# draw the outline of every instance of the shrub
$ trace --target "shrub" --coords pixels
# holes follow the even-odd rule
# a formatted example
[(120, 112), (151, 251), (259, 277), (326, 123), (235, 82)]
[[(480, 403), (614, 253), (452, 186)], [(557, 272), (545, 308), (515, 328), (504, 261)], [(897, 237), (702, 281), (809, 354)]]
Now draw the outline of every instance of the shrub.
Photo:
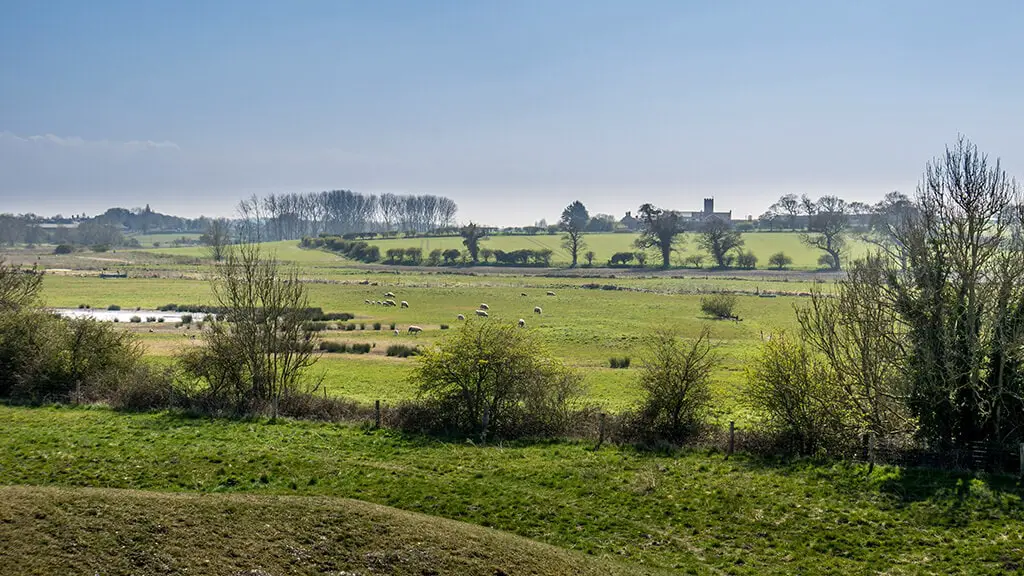
[(396, 327), (396, 323), (392, 322), (389, 326), (390, 331), (391, 330), (394, 330)]
[(609, 261), (609, 265), (612, 266), (628, 265), (635, 257), (635, 254), (631, 252), (620, 252), (613, 254)]
[(420, 348), (416, 346), (410, 346), (403, 344), (395, 344), (388, 347), (386, 351), (386, 356), (393, 357), (406, 358), (412, 356), (420, 355)]
[(120, 311), (121, 307), (118, 305), (114, 305), (112, 304), (107, 307), (108, 312), (109, 311)]
[(161, 409), (171, 407), (172, 399), (182, 396), (174, 392), (174, 375), (171, 369), (160, 370), (142, 364), (121, 374), (119, 378), (99, 385), (94, 399), (106, 400), (111, 407), (118, 410), (133, 411), (141, 411)]
[(61, 244), (56, 246), (54, 250), (54, 254), (61, 255), (65, 255), (70, 254), (74, 252), (74, 247), (69, 244)]
[(629, 368), (631, 360), (629, 356), (624, 356), (620, 358), (618, 357), (610, 357), (610, 367), (613, 369), (624, 369)]
[(486, 437), (510, 438), (528, 436), (552, 436), (565, 433), (569, 426), (572, 403), (582, 394), (581, 381), (577, 373), (546, 353), (535, 333), (518, 329), (515, 325), (471, 320), (437, 346), (423, 351), (410, 378), (417, 385), (426, 405), (436, 410), (444, 429)]
[(324, 352), (333, 353), (343, 353), (348, 349), (345, 343), (324, 340), (320, 342), (319, 346), (319, 350)]
[(729, 294), (716, 294), (701, 298), (701, 310), (708, 315), (718, 319), (735, 319), (739, 317), (734, 315), (734, 310), (737, 300), (736, 296)]
[(359, 326), (359, 330), (365, 330), (366, 326), (366, 324), (364, 323), (360, 323)]
[(67, 319), (36, 310), (8, 310), (0, 314), (0, 397), (32, 402), (68, 399), (79, 387), (83, 397), (95, 397), (101, 385), (110, 386), (142, 364), (142, 349), (135, 335), (130, 332), (117, 330), (111, 325), (87, 319)]
[(784, 334), (773, 334), (761, 347), (757, 359), (747, 374), (746, 401), (776, 442), (776, 448), (785, 452), (807, 455), (812, 455), (818, 452), (838, 449), (848, 442), (843, 439), (848, 428), (845, 424), (839, 396), (834, 385), (835, 379), (827, 365), (809, 351), (803, 343), (791, 340)]
[(310, 321), (305, 323), (303, 327), (306, 331), (317, 332), (327, 330), (329, 326), (327, 322)]
[(161, 317), (157, 318), (157, 320), (158, 323), (163, 323), (165, 322), (165, 318), (164, 317)]
[(358, 343), (356, 344), (351, 344), (348, 350), (352, 353), (361, 354), (366, 354), (370, 352), (372, 347), (370, 343)]
[(449, 329), (449, 325), (447, 324), (441, 324), (440, 327), (441, 330), (447, 330)]
[(190, 325), (193, 321), (193, 315), (191, 314), (183, 314), (180, 320), (181, 324), (186, 325)]
[(136, 315), (133, 315), (130, 319), (131, 324), (132, 323), (140, 323), (142, 322), (142, 318)]
[(741, 268), (748, 269), (755, 269), (758, 261), (757, 256), (748, 251), (739, 250), (736, 256), (736, 265)]
[(792, 264), (793, 259), (781, 251), (774, 254), (770, 257), (768, 262), (771, 267), (781, 270)]
[(710, 374), (719, 361), (710, 344), (710, 332), (706, 327), (694, 341), (687, 343), (675, 332), (670, 330), (656, 331), (650, 338), (644, 353), (640, 377), (640, 384), (643, 391), (643, 400), (638, 416), (638, 430), (643, 440), (681, 443), (691, 439), (701, 432), (704, 425), (710, 398)]
[(380, 322), (374, 322), (373, 325), (373, 330), (379, 331), (380, 329), (381, 331), (381, 326), (382, 326)]
[(157, 317), (153, 316), (147, 316), (146, 318), (146, 322), (154, 323), (157, 322)]
[(110, 245), (106, 244), (98, 244), (90, 247), (91, 250), (96, 253), (103, 253), (107, 252), (111, 249)]
[(85, 309), (86, 307), (86, 305), (84, 304), (79, 304), (78, 307), (78, 309)]
[(684, 264), (688, 266), (692, 266), (694, 268), (702, 268), (702, 264), (705, 258), (705, 256), (701, 254), (694, 254), (689, 256), (684, 259)]
[(344, 330), (347, 331), (353, 331), (357, 328), (355, 323), (348, 323), (347, 325), (346, 323)]

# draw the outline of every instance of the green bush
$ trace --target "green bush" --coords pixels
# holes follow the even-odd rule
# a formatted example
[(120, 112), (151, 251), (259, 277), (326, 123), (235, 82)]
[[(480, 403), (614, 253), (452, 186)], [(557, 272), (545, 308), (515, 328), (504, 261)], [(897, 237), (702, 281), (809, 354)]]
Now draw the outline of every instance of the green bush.
[(449, 325), (447, 324), (440, 324), (440, 329), (443, 330), (447, 330), (449, 329)]
[(73, 246), (69, 244), (60, 244), (54, 249), (54, 254), (60, 255), (64, 255), (71, 254), (75, 251)]
[(388, 347), (385, 354), (390, 357), (394, 357), (407, 358), (407, 357), (419, 355), (421, 351), (418, 346), (410, 346), (403, 344), (395, 344)]
[(136, 315), (133, 315), (130, 319), (131, 324), (132, 323), (140, 323), (142, 322), (142, 318)]
[(373, 329), (377, 331), (381, 330), (381, 328), (382, 326), (380, 322), (374, 322), (373, 325)]
[(684, 443), (698, 435), (704, 428), (711, 396), (710, 391), (710, 376), (719, 359), (710, 345), (710, 332), (706, 327), (694, 341), (686, 341), (677, 333), (671, 330), (662, 330), (650, 335), (644, 354), (639, 380), (643, 393), (643, 398), (636, 424), (640, 439), (649, 442), (667, 441), (676, 444)]
[(701, 309), (704, 313), (717, 319), (738, 319), (734, 312), (737, 301), (736, 295), (726, 294), (715, 294), (701, 298)]
[(610, 367), (613, 369), (625, 369), (629, 368), (631, 360), (629, 356), (624, 356), (620, 358), (618, 357), (610, 357)]
[(77, 391), (81, 391), (83, 397), (95, 397), (101, 385), (109, 387), (142, 364), (142, 349), (132, 332), (116, 330), (112, 325), (87, 319), (67, 319), (35, 310), (20, 311), (8, 311), (0, 314), (0, 397), (29, 402), (64, 401)]
[(109, 311), (120, 311), (121, 307), (118, 305), (114, 305), (112, 304), (107, 307), (108, 312)]
[(189, 325), (193, 322), (193, 318), (192, 314), (183, 314), (180, 320), (181, 324), (185, 325)]
[(425, 349), (417, 360), (417, 366), (410, 378), (416, 384), (426, 406), (434, 411), (438, 428), (487, 438), (548, 437), (567, 433), (571, 418), (573, 404), (582, 394), (581, 379), (577, 373), (546, 353), (536, 333), (518, 329), (516, 325), (471, 320), (437, 346)]

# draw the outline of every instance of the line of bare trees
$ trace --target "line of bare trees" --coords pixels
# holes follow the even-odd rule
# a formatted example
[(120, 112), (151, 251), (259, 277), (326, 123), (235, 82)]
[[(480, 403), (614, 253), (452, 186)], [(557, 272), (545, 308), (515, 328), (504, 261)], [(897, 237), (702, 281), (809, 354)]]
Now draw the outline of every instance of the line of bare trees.
[(314, 193), (272, 194), (261, 197), (253, 196), (240, 202), (238, 208), (237, 234), (243, 241), (262, 241), (289, 240), (324, 234), (339, 235), (362, 232), (425, 232), (454, 226), (457, 204), (449, 198), (431, 195), (363, 194), (346, 190), (334, 190)]

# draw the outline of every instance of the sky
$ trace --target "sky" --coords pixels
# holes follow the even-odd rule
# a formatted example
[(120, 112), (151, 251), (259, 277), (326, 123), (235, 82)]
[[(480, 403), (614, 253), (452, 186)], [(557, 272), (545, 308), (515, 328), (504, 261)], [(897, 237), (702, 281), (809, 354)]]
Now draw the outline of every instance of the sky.
[(594, 213), (622, 214), (646, 202), (678, 210), (700, 210), (704, 196), (716, 198), (716, 209), (757, 217), (782, 194), (834, 195), (871, 203), (893, 189), (911, 193), (927, 162), (963, 133), (1016, 177), (1024, 173), (1023, 1), (811, 0), (746, 1), (628, 0), (407, 1), (117, 0), (0, 0), (0, 212), (98, 213), (113, 205), (190, 216), (232, 216), (239, 199), (255, 194), (347, 189), (369, 193), (425, 193), (449, 196), (460, 206), (458, 219), (500, 226), (556, 220), (563, 207), (578, 198)]

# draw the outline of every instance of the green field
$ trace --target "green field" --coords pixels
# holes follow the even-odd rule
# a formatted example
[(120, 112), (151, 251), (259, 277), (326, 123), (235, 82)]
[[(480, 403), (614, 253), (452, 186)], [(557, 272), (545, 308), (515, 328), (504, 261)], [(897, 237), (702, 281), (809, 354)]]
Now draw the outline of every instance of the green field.
[(145, 248), (150, 248), (157, 244), (164, 246), (169, 246), (174, 241), (183, 238), (190, 240), (196, 241), (200, 238), (201, 234), (197, 233), (153, 233), (151, 234), (133, 234), (127, 235), (127, 238), (133, 238), (139, 241), (140, 245)]
[[(150, 572), (151, 548), (173, 558), (193, 556), (189, 549), (166, 549), (191, 525), (206, 528), (206, 538), (236, 551), (235, 541), (252, 542), (252, 530), (267, 537), (249, 553), (262, 558), (266, 547), (295, 539), (314, 554), (323, 531), (339, 539), (346, 529), (270, 512), (288, 504), (268, 499), (263, 524), (256, 523), (244, 501), (217, 496), (223, 494), (351, 498), (493, 528), (591, 556), (680, 573), (711, 574), (1004, 574), (1019, 571), (1024, 553), (1024, 515), (1019, 488), (1013, 480), (878, 467), (869, 475), (863, 466), (770, 463), (739, 455), (727, 461), (720, 454), (696, 452), (659, 455), (609, 447), (596, 452), (576, 442), (476, 447), (338, 425), (297, 422), (266, 423), (184, 418), (166, 414), (125, 415), (102, 409), (0, 408), (0, 485), (110, 488), (209, 495), (200, 500), (153, 496), (158, 502), (139, 531), (113, 526), (113, 535), (100, 530), (141, 505), (142, 497), (111, 492), (27, 492), (35, 498), (21, 503), (19, 492), (6, 490), (0, 510), (0, 542), (18, 541), (70, 557), (99, 541), (122, 546), (121, 557), (138, 563), (134, 573)], [(193, 521), (163, 522), (174, 502), (204, 502)], [(88, 497), (100, 501), (78, 515), (95, 514), (95, 525), (61, 532), (63, 523), (84, 522), (73, 512)], [(403, 539), (408, 530), (424, 531), (421, 522), (353, 537)], [(37, 513), (32, 532), (17, 531), (20, 510)], [(291, 536), (293, 524), (310, 527), (309, 537)], [(344, 505), (327, 501), (325, 506), (345, 518)], [(553, 564), (536, 573), (567, 575)], [(361, 514), (383, 514), (357, 506)], [(489, 553), (501, 556), (512, 552), (503, 549)]]
[[(581, 288), (587, 279), (508, 278), (410, 274), (375, 274), (369, 277), (378, 285), (343, 282), (309, 284), (311, 305), (335, 312), (351, 312), (357, 316), (352, 323), (365, 329), (352, 331), (331, 330), (321, 333), (325, 339), (376, 345), (369, 356), (325, 355), (317, 368), (329, 393), (369, 402), (379, 399), (389, 403), (413, 397), (415, 390), (405, 381), (413, 362), (383, 356), (388, 345), (397, 343), (427, 345), (444, 336), (441, 324), (457, 329), (459, 313), (471, 318), (481, 302), (490, 305), (491, 321), (515, 322), (522, 317), (554, 354), (582, 371), (593, 401), (615, 412), (632, 406), (638, 400), (634, 369), (612, 370), (607, 366), (610, 356), (629, 356), (639, 361), (645, 334), (666, 326), (692, 336), (709, 326), (723, 363), (715, 373), (716, 417), (724, 423), (731, 419), (746, 420), (737, 395), (744, 378), (746, 365), (764, 333), (794, 328), (793, 306), (804, 299), (796, 297), (762, 298), (750, 295), (738, 296), (737, 311), (743, 322), (711, 320), (700, 311), (700, 295), (657, 291), (653, 286), (679, 288), (701, 280), (635, 280), (635, 290), (598, 290)], [(138, 307), (148, 310), (166, 304), (212, 304), (212, 295), (208, 281), (160, 278), (135, 278), (112, 280), (84, 277), (46, 276), (43, 295), (48, 306), (105, 308), (113, 303), (127, 310)], [(167, 356), (190, 343), (180, 336), (187, 330), (164, 325), (140, 333), (155, 355)], [(409, 309), (383, 307), (364, 303), (381, 299), (387, 290), (411, 304)], [(411, 324), (425, 328), (420, 336), (409, 336), (403, 331)], [(396, 337), (388, 327), (393, 322), (403, 333)], [(533, 314), (534, 306), (542, 306), (543, 314)], [(372, 330), (377, 321), (383, 326), (381, 331)], [(557, 296), (545, 295), (552, 288)]]
[[(790, 232), (756, 232), (742, 235), (745, 242), (744, 249), (753, 252), (758, 258), (758, 268), (767, 268), (769, 256), (777, 252), (782, 251), (793, 258), (792, 270), (814, 270), (819, 268), (818, 259), (823, 253), (803, 244), (798, 233)], [(569, 265), (572, 256), (561, 246), (561, 235), (512, 236), (500, 235), (487, 238), (480, 245), (495, 250), (512, 251), (522, 249), (542, 250), (549, 249), (553, 251), (552, 264), (557, 265)], [(587, 248), (582, 252), (591, 251), (595, 253), (595, 265), (604, 265), (615, 252), (635, 252), (634, 242), (638, 235), (629, 233), (602, 233), (586, 235)], [(465, 249), (461, 238), (453, 236), (436, 238), (400, 238), (381, 240), (368, 240), (369, 244), (379, 246), (382, 254), (391, 248), (422, 248), (424, 255), (435, 249)], [(318, 264), (337, 262), (337, 257), (318, 251), (305, 251), (298, 247), (297, 242), (269, 243), (275, 248), (280, 259), (303, 263)], [(698, 247), (696, 234), (686, 233), (680, 243), (674, 266), (682, 265), (678, 260), (694, 254), (706, 254)], [(152, 251), (165, 254), (204, 257), (207, 251), (201, 247), (175, 248), (163, 247)], [(854, 258), (862, 256), (868, 249), (869, 244), (852, 237), (849, 242), (849, 257)], [(652, 252), (648, 257), (648, 266), (655, 267), (659, 265), (658, 256)], [(707, 267), (712, 265), (710, 257), (706, 257), (703, 266)]]

